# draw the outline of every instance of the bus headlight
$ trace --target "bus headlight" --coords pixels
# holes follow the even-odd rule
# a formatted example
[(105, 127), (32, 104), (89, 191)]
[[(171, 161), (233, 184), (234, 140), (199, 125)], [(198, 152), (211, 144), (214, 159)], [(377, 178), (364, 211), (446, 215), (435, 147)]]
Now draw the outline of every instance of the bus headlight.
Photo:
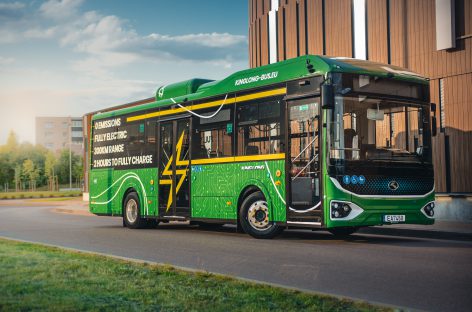
[(432, 202), (430, 202), (424, 206), (421, 210), (424, 215), (429, 218), (433, 218), (434, 216), (434, 211), (435, 205), (434, 201)]
[(333, 202), (335, 201), (331, 202), (331, 217), (334, 218), (344, 218), (348, 216), (352, 210), (348, 203), (340, 202)]
[(330, 202), (330, 216), (331, 220), (351, 220), (355, 218), (363, 212), (363, 209), (351, 202), (341, 201), (336, 201), (334, 200)]

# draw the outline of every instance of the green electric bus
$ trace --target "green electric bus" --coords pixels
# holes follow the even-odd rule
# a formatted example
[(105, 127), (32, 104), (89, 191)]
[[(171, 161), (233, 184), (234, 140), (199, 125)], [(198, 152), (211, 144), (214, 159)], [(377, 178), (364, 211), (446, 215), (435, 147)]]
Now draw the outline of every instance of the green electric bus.
[(429, 103), (429, 80), (396, 66), (353, 59), (308, 55), (252, 69), (237, 72), (222, 80), (193, 79), (157, 88), (154, 102), (96, 114), (92, 118), (90, 185), (90, 210), (93, 214), (123, 217), (123, 224), (131, 229), (172, 221), (184, 221), (204, 225), (234, 223), (238, 229), (258, 238), (270, 238), (290, 227), (318, 229), (326, 229), (336, 235), (349, 235), (361, 227), (396, 223), (433, 224), (435, 200), (431, 140), (436, 130), (435, 104)]

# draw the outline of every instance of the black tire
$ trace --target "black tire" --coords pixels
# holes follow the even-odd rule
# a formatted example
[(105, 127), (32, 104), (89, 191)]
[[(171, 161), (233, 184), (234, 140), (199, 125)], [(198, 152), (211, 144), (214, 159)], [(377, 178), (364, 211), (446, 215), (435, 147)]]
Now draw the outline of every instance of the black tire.
[(123, 210), (123, 217), (126, 227), (133, 229), (145, 228), (148, 224), (147, 220), (142, 219), (140, 213), (140, 203), (139, 198), (136, 192), (129, 192), (124, 201)]
[(267, 239), (272, 238), (279, 234), (283, 231), (283, 228), (273, 222), (268, 221), (268, 209), (265, 197), (261, 192), (255, 192), (246, 197), (243, 202), (240, 209), (240, 222), (242, 227), (245, 232), (255, 238), (262, 239)]
[(359, 229), (359, 227), (339, 227), (335, 228), (332, 228), (328, 230), (330, 233), (336, 236), (341, 237), (348, 236), (358, 231)]

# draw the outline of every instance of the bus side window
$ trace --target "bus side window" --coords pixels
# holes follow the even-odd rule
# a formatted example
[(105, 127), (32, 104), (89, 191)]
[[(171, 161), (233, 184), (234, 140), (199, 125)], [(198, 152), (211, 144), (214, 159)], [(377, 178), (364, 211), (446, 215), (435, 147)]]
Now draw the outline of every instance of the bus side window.
[(125, 126), (120, 126), (120, 130), (127, 130), (127, 143), (125, 148), (129, 151), (138, 152), (138, 151), (142, 152), (145, 146), (145, 125), (144, 122), (129, 124)]
[(284, 131), (282, 127), (283, 123), (282, 104), (282, 99), (276, 99), (274, 100), (262, 100), (238, 104), (237, 109), (237, 146), (238, 144), (237, 154), (244, 156), (255, 155), (274, 154), (283, 152), (283, 135)]
[[(219, 113), (211, 118), (201, 118), (194, 116), (193, 119), (192, 146), (192, 159), (213, 158), (226, 157), (233, 156), (233, 138), (232, 107), (222, 109)], [(203, 116), (212, 116), (214, 112), (214, 109), (198, 113)]]
[(155, 144), (156, 142), (156, 129), (157, 125), (156, 124), (156, 120), (151, 120), (146, 122), (146, 143), (149, 144)]

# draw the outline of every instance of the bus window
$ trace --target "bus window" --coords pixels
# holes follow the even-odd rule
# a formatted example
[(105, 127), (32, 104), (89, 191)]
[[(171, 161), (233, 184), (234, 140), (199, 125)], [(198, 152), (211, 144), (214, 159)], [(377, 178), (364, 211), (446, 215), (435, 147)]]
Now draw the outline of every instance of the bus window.
[[(211, 118), (204, 118), (194, 117), (193, 122), (192, 153), (192, 159), (227, 157), (233, 156), (233, 125), (231, 116), (232, 114), (232, 108), (225, 109), (222, 109), (218, 114)], [(210, 116), (213, 114), (210, 110), (208, 113), (202, 113), (203, 116)]]
[(120, 127), (119, 130), (126, 131), (127, 135), (127, 147), (126, 149), (130, 152), (142, 152), (145, 146), (145, 123), (133, 123), (135, 124), (130, 124)]
[(274, 154), (283, 152), (283, 129), (281, 126), (282, 119), (281, 108), (282, 100), (272, 100), (274, 101), (252, 102), (239, 104), (237, 108), (237, 122), (238, 126), (237, 131), (238, 155), (255, 155)]
[(146, 121), (146, 140), (148, 144), (155, 144), (156, 142), (156, 120)]

